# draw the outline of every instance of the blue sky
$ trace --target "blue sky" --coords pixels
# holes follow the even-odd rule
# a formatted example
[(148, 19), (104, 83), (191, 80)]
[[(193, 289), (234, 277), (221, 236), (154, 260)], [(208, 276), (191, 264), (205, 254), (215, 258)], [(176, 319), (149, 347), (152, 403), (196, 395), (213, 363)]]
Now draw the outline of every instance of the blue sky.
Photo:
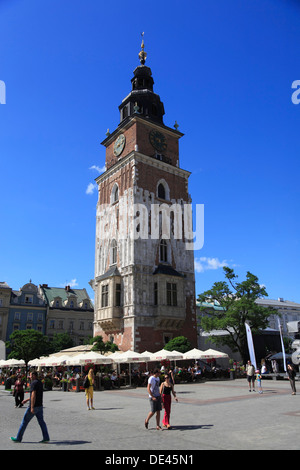
[(300, 78), (299, 46), (300, 42), (300, 2), (290, 0), (225, 0), (184, 2), (175, 0), (153, 1), (147, 5), (138, 1), (109, 3), (95, 0), (0, 0), (0, 80), (5, 84), (6, 104), (0, 104), (1, 219), (0, 242), (0, 280), (17, 289), (29, 281), (57, 286), (67, 283), (79, 288), (85, 287), (93, 298), (93, 293), (88, 284), (94, 273), (95, 221), (97, 194), (86, 190), (98, 175), (94, 167), (102, 168), (105, 162), (105, 148), (100, 145), (108, 128), (113, 131), (119, 123), (118, 106), (131, 89), (130, 81), (138, 61), (141, 39), (140, 33), (144, 31), (145, 48), (155, 83), (154, 91), (160, 95), (165, 107), (164, 123), (172, 128), (176, 119), (184, 136), (180, 142), (180, 166), (192, 172), (189, 188), (194, 204), (205, 204), (204, 247), (196, 253), (196, 294), (210, 288), (214, 281), (223, 280), (222, 265), (233, 266), (242, 281), (247, 271), (256, 274), (271, 298), (281, 297), (300, 303), (299, 280), (299, 233), (300, 105), (292, 102), (292, 83)]

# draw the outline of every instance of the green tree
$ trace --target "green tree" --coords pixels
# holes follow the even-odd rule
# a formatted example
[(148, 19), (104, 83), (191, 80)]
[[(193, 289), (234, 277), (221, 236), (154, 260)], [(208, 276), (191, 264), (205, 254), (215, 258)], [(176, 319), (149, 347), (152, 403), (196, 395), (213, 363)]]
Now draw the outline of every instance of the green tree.
[(175, 350), (179, 352), (184, 353), (190, 350), (191, 350), (192, 346), (190, 342), (186, 337), (182, 336), (179, 336), (172, 339), (165, 345), (164, 349), (170, 351), (171, 351)]
[(53, 339), (51, 343), (52, 347), (52, 352), (55, 353), (65, 349), (70, 348), (74, 346), (74, 344), (73, 340), (68, 333), (56, 333), (53, 335)]
[(51, 347), (49, 339), (40, 332), (33, 330), (15, 330), (10, 336), (9, 340), (6, 344), (7, 349), (8, 348), (12, 350), (7, 358), (24, 359), (26, 366), (27, 371), (29, 361), (44, 355), (48, 355), (51, 351)]
[[(256, 303), (257, 299), (268, 296), (264, 286), (258, 283), (258, 277), (247, 271), (245, 282), (237, 282), (238, 277), (231, 268), (223, 267), (226, 281), (214, 283), (211, 289), (204, 292), (198, 296), (198, 301), (204, 303), (215, 303), (220, 307), (207, 315), (203, 315), (200, 319), (200, 324), (202, 329), (207, 332), (214, 330), (224, 330), (229, 334), (222, 336), (211, 336), (209, 339), (217, 345), (226, 345), (230, 347), (233, 352), (239, 352), (246, 363), (248, 356), (248, 352), (245, 322), (249, 324), (253, 333), (258, 333), (268, 326), (268, 317), (274, 313), (274, 309), (268, 307), (264, 307)], [(200, 310), (207, 310), (207, 307), (203, 306)]]
[(90, 339), (90, 344), (94, 344), (92, 350), (94, 351), (98, 351), (102, 354), (104, 354), (107, 352), (114, 352), (118, 350), (119, 350), (118, 346), (114, 343), (110, 341), (105, 342), (103, 341), (103, 337), (100, 335)]

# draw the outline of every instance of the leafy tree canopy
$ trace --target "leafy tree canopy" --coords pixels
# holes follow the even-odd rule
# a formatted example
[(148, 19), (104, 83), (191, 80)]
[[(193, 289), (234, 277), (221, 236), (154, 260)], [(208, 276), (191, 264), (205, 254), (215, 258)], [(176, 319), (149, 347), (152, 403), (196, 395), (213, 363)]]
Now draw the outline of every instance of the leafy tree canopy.
[(55, 353), (65, 349), (71, 348), (75, 345), (74, 344), (73, 340), (68, 333), (55, 333), (53, 337), (53, 339), (51, 343), (52, 347), (52, 352)]
[(192, 346), (190, 342), (186, 337), (182, 336), (179, 336), (172, 339), (165, 345), (164, 349), (170, 351), (171, 351), (175, 350), (179, 352), (184, 353), (192, 349)]
[(6, 343), (6, 347), (12, 349), (8, 357), (9, 358), (21, 359), (25, 360), (26, 368), (29, 361), (38, 357), (48, 355), (51, 351), (51, 345), (49, 339), (40, 332), (33, 330), (15, 330), (10, 336), (10, 340)]
[[(215, 304), (216, 309), (209, 309), (209, 314), (201, 316), (200, 321), (201, 327), (204, 331), (209, 332), (215, 329), (220, 330), (224, 330), (229, 334), (225, 336), (211, 336), (209, 339), (217, 345), (227, 345), (235, 352), (239, 351), (245, 363), (248, 358), (248, 353), (245, 322), (249, 324), (253, 333), (257, 333), (268, 326), (268, 318), (275, 310), (269, 307), (264, 307), (256, 303), (257, 299), (268, 296), (265, 287), (258, 283), (258, 277), (247, 271), (245, 282), (237, 282), (238, 277), (231, 268), (223, 267), (226, 281), (214, 283), (211, 289), (204, 292), (198, 296), (198, 301), (202, 303), (210, 303)], [(208, 310), (208, 306), (202, 306), (201, 310)]]
[(103, 337), (100, 335), (90, 339), (90, 344), (94, 344), (93, 348), (91, 349), (94, 351), (98, 351), (102, 354), (106, 353), (107, 352), (114, 352), (120, 349), (118, 347), (115, 343), (109, 341), (105, 342), (103, 341)]

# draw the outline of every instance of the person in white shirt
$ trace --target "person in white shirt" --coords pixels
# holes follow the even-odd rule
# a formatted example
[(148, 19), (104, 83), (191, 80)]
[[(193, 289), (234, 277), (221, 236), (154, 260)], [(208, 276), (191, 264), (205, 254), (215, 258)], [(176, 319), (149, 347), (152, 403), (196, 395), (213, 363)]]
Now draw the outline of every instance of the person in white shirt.
[(155, 369), (154, 374), (149, 377), (148, 381), (147, 390), (149, 395), (150, 405), (151, 410), (145, 420), (145, 426), (147, 430), (150, 418), (156, 413), (156, 429), (161, 431), (160, 420), (160, 412), (162, 408), (161, 402), (160, 385), (160, 379), (159, 377), (160, 373), (160, 369)]

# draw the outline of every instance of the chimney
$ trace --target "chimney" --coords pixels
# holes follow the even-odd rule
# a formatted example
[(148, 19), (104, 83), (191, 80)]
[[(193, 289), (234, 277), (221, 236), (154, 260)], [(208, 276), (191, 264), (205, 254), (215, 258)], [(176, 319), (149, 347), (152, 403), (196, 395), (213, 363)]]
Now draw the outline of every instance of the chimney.
[(68, 284), (66, 287), (65, 285), (65, 289), (68, 293), (70, 291), (70, 287)]

